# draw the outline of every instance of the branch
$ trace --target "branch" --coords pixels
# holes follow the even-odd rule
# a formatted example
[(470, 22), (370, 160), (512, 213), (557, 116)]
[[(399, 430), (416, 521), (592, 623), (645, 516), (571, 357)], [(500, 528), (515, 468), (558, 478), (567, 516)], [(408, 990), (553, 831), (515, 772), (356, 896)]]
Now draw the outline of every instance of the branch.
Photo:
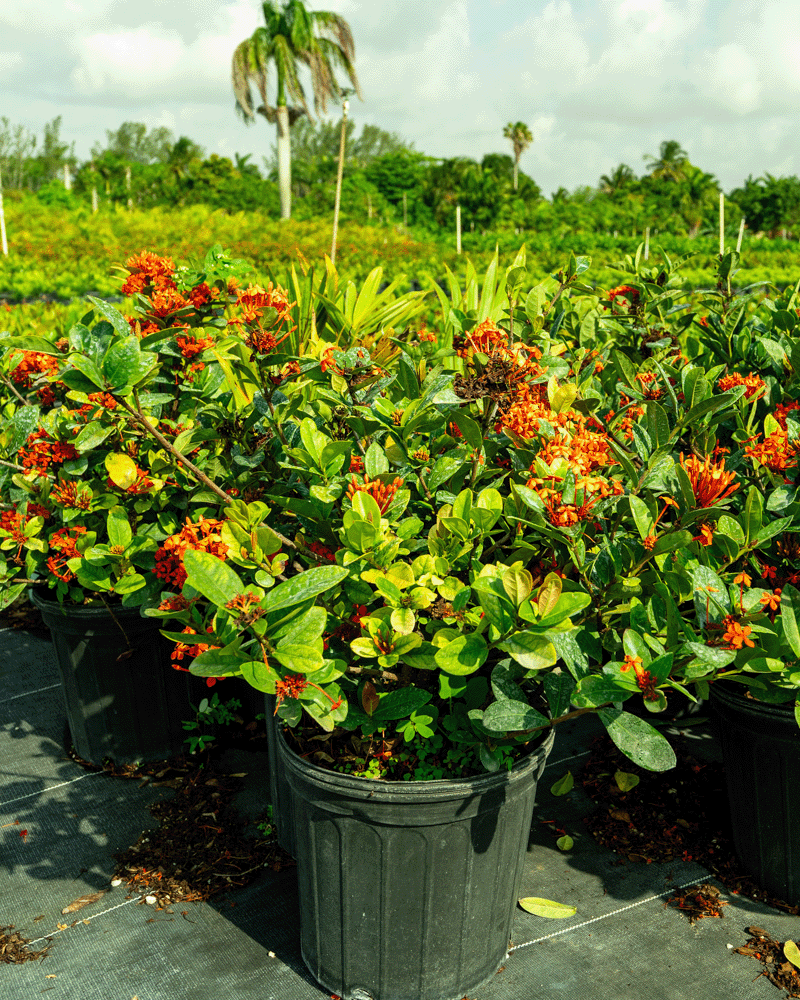
[(10, 380), (4, 375), (0, 373), (0, 378), (17, 398), (26, 406), (34, 405), (22, 396)]

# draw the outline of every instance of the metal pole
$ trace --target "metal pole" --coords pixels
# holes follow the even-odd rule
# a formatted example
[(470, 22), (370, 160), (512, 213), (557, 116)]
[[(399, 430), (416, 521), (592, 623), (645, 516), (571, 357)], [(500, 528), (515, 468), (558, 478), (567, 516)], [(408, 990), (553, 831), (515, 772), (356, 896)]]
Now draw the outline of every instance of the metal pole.
[(457, 253), (461, 254), (462, 250), (461, 241), (461, 210), (460, 205), (456, 205), (456, 231)]
[(331, 259), (331, 263), (335, 265), (338, 228), (338, 219), (340, 206), (345, 144), (347, 114), (349, 107), (349, 103), (346, 99), (343, 103), (343, 112), (341, 130), (339, 160), (334, 212), (332, 242)]

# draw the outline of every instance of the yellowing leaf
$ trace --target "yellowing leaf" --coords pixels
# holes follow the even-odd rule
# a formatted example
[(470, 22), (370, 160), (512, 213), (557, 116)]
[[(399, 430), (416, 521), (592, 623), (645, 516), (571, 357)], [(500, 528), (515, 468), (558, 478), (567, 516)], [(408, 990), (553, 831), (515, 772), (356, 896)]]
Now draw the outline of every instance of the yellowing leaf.
[(567, 771), (565, 775), (557, 781), (551, 786), (551, 793), (555, 796), (561, 796), (570, 792), (574, 785), (574, 778), (570, 771)]
[(545, 579), (538, 593), (538, 614), (543, 617), (555, 608), (561, 595), (562, 587), (560, 578), (554, 573), (550, 573)]
[(617, 770), (614, 776), (615, 781), (620, 790), (624, 792), (629, 791), (638, 785), (640, 781), (640, 778), (634, 774)]
[(105, 465), (111, 479), (114, 484), (122, 489), (128, 489), (135, 481), (137, 477), (137, 470), (135, 462), (127, 455), (123, 454), (108, 454), (105, 459)]
[(571, 850), (574, 845), (573, 839), (568, 835), (562, 835), (556, 842), (558, 848), (562, 851), (567, 851)]
[(795, 967), (800, 968), (800, 949), (794, 941), (789, 940), (784, 943), (784, 954), (788, 961), (792, 963)]
[(552, 919), (561, 919), (571, 917), (577, 912), (576, 908), (550, 900), (538, 897), (526, 897), (518, 900), (520, 906), (525, 910), (535, 915)]

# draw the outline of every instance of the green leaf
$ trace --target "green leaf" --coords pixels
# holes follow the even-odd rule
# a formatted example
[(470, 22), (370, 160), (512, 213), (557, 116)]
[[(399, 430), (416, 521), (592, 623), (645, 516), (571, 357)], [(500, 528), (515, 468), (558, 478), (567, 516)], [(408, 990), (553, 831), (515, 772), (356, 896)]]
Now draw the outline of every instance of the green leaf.
[(274, 694), (276, 690), (276, 682), (280, 679), (280, 675), (271, 667), (267, 665), (261, 660), (245, 661), (239, 664), (243, 678), (254, 688), (265, 693)]
[(83, 428), (73, 442), (76, 449), (81, 454), (91, 450), (101, 443), (111, 434), (114, 429), (112, 426), (104, 426), (98, 421), (92, 421)]
[(233, 597), (244, 592), (244, 586), (239, 576), (227, 563), (210, 553), (193, 549), (187, 549), (184, 555), (184, 565), (187, 575), (187, 583), (219, 607), (224, 607)]
[(432, 492), (449, 480), (464, 463), (463, 458), (457, 458), (439, 457), (434, 465), (427, 479), (427, 485), (430, 491)]
[(131, 329), (130, 325), (121, 312), (105, 301), (97, 297), (87, 296), (88, 301), (91, 302), (95, 309), (114, 329), (119, 334), (123, 337), (129, 338), (131, 333)]
[(597, 713), (612, 740), (620, 751), (644, 769), (659, 772), (671, 769), (676, 763), (675, 753), (665, 737), (645, 721), (629, 713), (617, 709), (601, 708)]
[(485, 641), (482, 636), (473, 634), (459, 636), (437, 650), (434, 658), (438, 666), (447, 673), (457, 675), (465, 675), (470, 674), (481, 667), (488, 657), (488, 649)]
[(795, 942), (791, 940), (787, 940), (784, 944), (784, 948), (783, 949), (786, 959), (797, 968), (800, 969), (800, 949)]
[(76, 354), (71, 354), (68, 359), (69, 363), (91, 382), (95, 386), (100, 389), (106, 388), (102, 374), (93, 361), (86, 357)]
[(552, 785), (550, 790), (552, 795), (557, 796), (562, 796), (567, 794), (574, 788), (574, 777), (569, 769), (565, 774)]
[(528, 912), (538, 916), (550, 919), (561, 919), (570, 917), (575, 915), (577, 911), (576, 908), (550, 900), (538, 897), (525, 897), (518, 900), (519, 905)]
[(800, 630), (798, 626), (798, 619), (800, 615), (800, 592), (790, 584), (786, 584), (782, 590), (781, 595), (781, 619), (785, 636), (795, 656), (800, 658)]
[(493, 732), (501, 733), (534, 730), (548, 725), (548, 720), (540, 713), (524, 702), (514, 699), (501, 699), (490, 704), (483, 714), (483, 725)]
[(281, 641), (271, 655), (287, 669), (296, 673), (312, 673), (320, 669), (323, 664), (323, 656), (321, 642), (315, 645), (300, 643), (288, 643)]
[(190, 665), (189, 669), (192, 674), (203, 677), (235, 675), (239, 673), (240, 669), (244, 665), (237, 655), (217, 650), (208, 650), (195, 657)]
[(595, 674), (591, 674), (584, 677), (578, 682), (576, 690), (571, 700), (578, 708), (589, 708), (598, 707), (614, 702), (622, 702), (633, 694), (631, 690), (622, 687), (611, 677)]
[(118, 505), (110, 509), (107, 516), (107, 528), (110, 545), (119, 546), (125, 548), (130, 544), (132, 537), (132, 532), (127, 513), (123, 507)]
[(555, 719), (564, 714), (568, 709), (576, 685), (574, 679), (565, 670), (558, 673), (550, 672), (543, 675), (542, 681), (551, 717)]
[(261, 607), (270, 612), (296, 605), (327, 591), (336, 586), (350, 574), (346, 567), (332, 566), (323, 566), (310, 569), (280, 584), (268, 592)]
[(390, 692), (381, 697), (377, 707), (372, 715), (373, 721), (386, 722), (407, 718), (417, 709), (431, 701), (431, 693), (419, 688), (410, 686)]
[(565, 834), (557, 839), (556, 846), (562, 851), (570, 851), (574, 845), (573, 838)]
[[(119, 389), (136, 383), (144, 372), (141, 371), (141, 352), (139, 342), (136, 337), (130, 337), (116, 342), (111, 346), (106, 355), (103, 367), (104, 374), (111, 389)], [(152, 356), (148, 355), (146, 372), (153, 360)]]
[(554, 646), (546, 637), (528, 632), (515, 632), (502, 643), (498, 644), (498, 648), (507, 653), (518, 663), (527, 670), (540, 670), (554, 665), (559, 657)]
[(366, 475), (373, 479), (382, 473), (389, 472), (389, 463), (384, 451), (378, 443), (372, 442), (367, 449), (364, 460), (364, 464)]

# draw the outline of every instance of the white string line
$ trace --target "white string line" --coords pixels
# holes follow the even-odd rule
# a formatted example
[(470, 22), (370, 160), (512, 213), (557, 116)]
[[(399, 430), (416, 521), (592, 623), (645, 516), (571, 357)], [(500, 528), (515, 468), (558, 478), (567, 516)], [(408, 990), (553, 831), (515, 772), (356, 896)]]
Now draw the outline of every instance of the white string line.
[[(141, 896), (137, 896), (126, 900), (114, 906), (85, 918), (78, 918), (83, 923), (85, 920), (87, 923), (130, 903), (141, 901)], [(27, 948), (47, 940), (66, 930), (73, 929), (71, 924), (63, 928), (60, 928), (40, 938), (30, 941), (26, 945)]]
[(593, 752), (591, 750), (579, 753), (566, 758), (548, 762), (545, 767), (545, 770), (550, 767), (565, 763), (572, 760), (589, 755)]
[(37, 796), (50, 791), (67, 785), (91, 776), (104, 773), (102, 770), (95, 772), (88, 772), (70, 780), (46, 787), (41, 789), (4, 802), (0, 802), (0, 810), (6, 806), (28, 798)]
[(4, 704), (17, 699), (27, 697), (49, 690), (56, 688), (61, 686), (59, 682), (36, 690), (8, 697), (4, 699)]
[(614, 910), (606, 914), (590, 919), (543, 936), (514, 946), (509, 949), (509, 954), (520, 949), (570, 932), (609, 918), (629, 910), (659, 899), (674, 892), (697, 884), (704, 876), (699, 875), (690, 881), (670, 888), (658, 894)]

